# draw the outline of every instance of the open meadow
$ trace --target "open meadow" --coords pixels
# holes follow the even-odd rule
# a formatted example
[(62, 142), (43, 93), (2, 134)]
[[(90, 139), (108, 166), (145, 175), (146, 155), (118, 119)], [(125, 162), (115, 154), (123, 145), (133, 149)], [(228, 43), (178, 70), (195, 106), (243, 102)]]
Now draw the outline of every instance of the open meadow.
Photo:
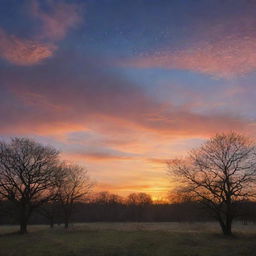
[(220, 234), (219, 226), (214, 223), (88, 223), (84, 224), (74, 224), (67, 231), (61, 226), (51, 229), (47, 226), (41, 225), (29, 226), (29, 233), (23, 236), (14, 232), (19, 228), (16, 226), (0, 226), (0, 256), (41, 256), (45, 255), (50, 256), (80, 256), (84, 255), (89, 256), (144, 256), (148, 255), (157, 256), (225, 256), (251, 256), (256, 255), (256, 224), (241, 225), (237, 222), (234, 226), (234, 236), (231, 238), (227, 238)]

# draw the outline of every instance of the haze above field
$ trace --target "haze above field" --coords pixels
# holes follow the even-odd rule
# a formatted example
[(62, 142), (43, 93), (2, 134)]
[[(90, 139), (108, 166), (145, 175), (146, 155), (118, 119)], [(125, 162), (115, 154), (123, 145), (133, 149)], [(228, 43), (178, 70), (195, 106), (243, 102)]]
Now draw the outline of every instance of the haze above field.
[(124, 195), (137, 191), (149, 193), (156, 199), (164, 195), (170, 187), (165, 171), (164, 160), (183, 155), (190, 149), (199, 145), (216, 132), (235, 130), (253, 136), (255, 125), (256, 33), (255, 2), (239, 0), (218, 1), (182, 0), (171, 1), (163, 0), (113, 0), (37, 1), (1, 0), (0, 5), (0, 130), (2, 140), (12, 136), (27, 136), (46, 144), (50, 144), (61, 150), (65, 159), (73, 160), (86, 166), (92, 179), (97, 181), (96, 190), (106, 190)]

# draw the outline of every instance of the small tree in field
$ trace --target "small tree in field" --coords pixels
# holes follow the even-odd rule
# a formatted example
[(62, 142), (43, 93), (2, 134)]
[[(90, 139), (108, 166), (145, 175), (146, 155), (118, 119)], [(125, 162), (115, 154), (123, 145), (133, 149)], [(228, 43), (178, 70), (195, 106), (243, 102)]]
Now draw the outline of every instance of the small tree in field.
[(90, 181), (86, 170), (78, 165), (63, 163), (59, 168), (58, 178), (56, 184), (58, 192), (57, 193), (57, 200), (59, 201), (62, 211), (64, 218), (64, 222), (65, 228), (68, 228), (71, 216), (72, 216), (74, 205), (77, 202), (84, 200), (86, 195), (88, 194), (92, 186), (92, 184)]
[(58, 158), (58, 152), (54, 149), (48, 146), (44, 146), (29, 139), (23, 138), (13, 138), (10, 143), (0, 142), (0, 193), (1, 197), (12, 202), (16, 206), (20, 227), (20, 233), (27, 233), (27, 223), (33, 211), (53, 197), (53, 193), (48, 191), (53, 191), (55, 185), (56, 169)]
[(199, 200), (203, 203), (211, 210), (221, 227), (223, 234), (228, 235), (232, 235), (232, 221), (237, 215), (237, 202), (245, 200), (252, 199), (256, 194), (256, 148), (254, 143), (248, 138), (236, 133), (231, 133), (227, 134), (218, 134), (212, 138), (199, 148), (192, 151), (186, 159), (180, 160), (173, 160), (168, 163), (170, 176), (174, 176), (179, 185), (178, 192), (188, 194)]

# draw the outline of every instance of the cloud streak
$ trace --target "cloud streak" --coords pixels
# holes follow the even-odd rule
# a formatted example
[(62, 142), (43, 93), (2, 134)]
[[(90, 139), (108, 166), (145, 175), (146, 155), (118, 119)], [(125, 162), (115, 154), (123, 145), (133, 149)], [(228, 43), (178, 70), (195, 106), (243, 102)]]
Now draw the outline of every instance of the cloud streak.
[[(31, 70), (17, 69), (2, 69), (1, 73), (2, 79), (2, 84), (9, 84), (8, 88), (9, 92), (15, 99), (20, 108), (14, 114), (3, 117), (5, 121), (1, 127), (1, 130), (16, 129), (25, 125), (29, 131), (32, 124), (34, 128), (38, 127), (51, 126), (58, 131), (58, 126), (63, 127), (70, 127), (70, 133), (75, 126), (82, 130), (87, 129), (91, 129), (109, 133), (121, 133), (139, 130), (161, 134), (175, 134), (184, 136), (189, 135), (203, 135), (208, 136), (220, 130), (225, 131), (232, 129), (236, 129), (240, 130), (248, 126), (249, 121), (231, 114), (204, 114), (196, 113), (189, 109), (185, 109), (169, 104), (160, 103), (148, 95), (140, 88), (131, 82), (123, 79), (117, 75), (107, 73), (99, 64), (92, 64), (89, 59), (77, 57), (77, 66), (83, 67), (86, 66), (86, 69), (81, 70), (82, 76), (76, 76), (77, 72), (72, 63), (68, 64), (70, 56), (66, 55), (52, 62), (46, 68), (43, 66), (35, 66), (32, 71), (33, 75), (31, 74)], [(49, 73), (47, 77), (43, 76), (45, 72)], [(25, 110), (26, 115), (21, 118)], [(16, 119), (16, 125), (12, 122)]]
[(212, 19), (208, 18), (191, 21), (191, 25), (187, 24), (192, 32), (186, 42), (182, 41), (179, 45), (168, 47), (168, 43), (152, 50), (142, 53), (120, 64), (142, 68), (151, 68), (174, 69), (187, 70), (209, 75), (218, 78), (231, 79), (243, 76), (248, 73), (256, 71), (256, 37), (255, 28), (256, 22), (254, 13), (252, 11), (255, 7), (255, 2), (251, 8), (247, 7), (243, 9), (236, 15), (232, 15), (228, 11), (225, 15), (219, 10), (217, 17), (215, 14)]
[(131, 60), (126, 63), (130, 66), (133, 66), (141, 68), (155, 68), (188, 70), (207, 74), (215, 77), (228, 79), (247, 74), (256, 70), (256, 54), (255, 50), (256, 46), (256, 38), (241, 38), (231, 37), (229, 38), (225, 38), (219, 41), (211, 43), (209, 42), (198, 42), (197, 45), (181, 50), (171, 51), (173, 50), (161, 51), (159, 53), (148, 56), (144, 56)]

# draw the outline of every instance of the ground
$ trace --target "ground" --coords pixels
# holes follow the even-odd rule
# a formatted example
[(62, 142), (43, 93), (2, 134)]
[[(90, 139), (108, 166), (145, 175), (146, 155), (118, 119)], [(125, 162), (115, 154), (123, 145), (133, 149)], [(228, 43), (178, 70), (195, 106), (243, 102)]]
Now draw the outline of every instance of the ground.
[(60, 227), (55, 227), (53, 230), (46, 226), (29, 226), (29, 234), (23, 236), (13, 233), (18, 228), (15, 226), (0, 226), (0, 256), (87, 256), (168, 256), (244, 256), (256, 256), (256, 225), (250, 224), (245, 226), (237, 223), (234, 227), (235, 235), (231, 238), (225, 238), (219, 232), (219, 227), (213, 223), (90, 223), (86, 224), (75, 224), (67, 231)]

